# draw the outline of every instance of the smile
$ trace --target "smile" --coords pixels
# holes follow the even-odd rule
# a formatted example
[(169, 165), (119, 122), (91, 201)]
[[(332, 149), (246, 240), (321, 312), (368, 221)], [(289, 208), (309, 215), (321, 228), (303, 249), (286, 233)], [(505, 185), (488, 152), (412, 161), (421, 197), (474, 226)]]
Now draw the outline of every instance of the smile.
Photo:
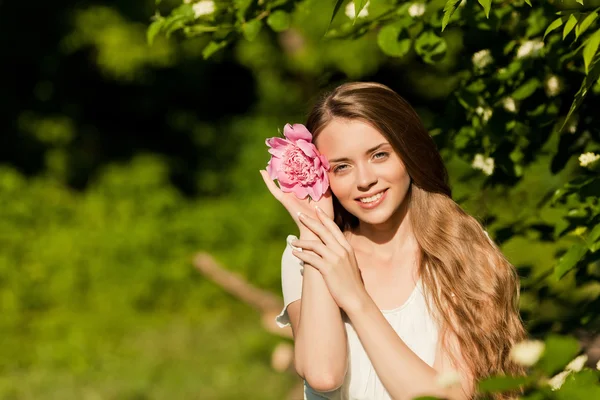
[(381, 192), (380, 192), (373, 196), (365, 198), (363, 198), (355, 200), (362, 208), (371, 209), (377, 206), (382, 203), (386, 196), (387, 190), (387, 189)]

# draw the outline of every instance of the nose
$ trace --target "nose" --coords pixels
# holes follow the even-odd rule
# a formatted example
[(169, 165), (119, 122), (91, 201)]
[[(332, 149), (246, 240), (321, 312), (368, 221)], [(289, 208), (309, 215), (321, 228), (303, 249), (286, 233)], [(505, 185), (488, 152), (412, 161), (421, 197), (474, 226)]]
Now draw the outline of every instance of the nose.
[(373, 186), (377, 183), (377, 176), (371, 165), (367, 165), (363, 166), (358, 166), (357, 181), (357, 188), (362, 191), (367, 191)]

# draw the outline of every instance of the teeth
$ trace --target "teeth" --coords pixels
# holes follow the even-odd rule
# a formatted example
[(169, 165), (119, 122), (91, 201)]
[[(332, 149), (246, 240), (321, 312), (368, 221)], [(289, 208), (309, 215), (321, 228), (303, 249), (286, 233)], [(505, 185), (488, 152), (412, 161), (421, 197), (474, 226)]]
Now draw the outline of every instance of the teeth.
[(382, 192), (370, 197), (358, 199), (363, 203), (367, 203), (375, 201), (382, 197), (383, 193), (384, 192)]

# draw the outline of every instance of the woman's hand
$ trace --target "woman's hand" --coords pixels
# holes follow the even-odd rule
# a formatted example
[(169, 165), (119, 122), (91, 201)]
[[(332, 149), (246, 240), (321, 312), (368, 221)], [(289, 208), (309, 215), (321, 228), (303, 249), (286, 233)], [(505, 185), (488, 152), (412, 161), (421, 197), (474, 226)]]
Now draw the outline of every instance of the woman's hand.
[(312, 252), (315, 254), (293, 250), (294, 255), (320, 272), (333, 298), (339, 307), (345, 311), (359, 307), (369, 296), (365, 288), (355, 255), (354, 250), (334, 221), (317, 208), (317, 220), (304, 214), (299, 217), (302, 224), (318, 236), (320, 240), (298, 240), (291, 243), (295, 246)]
[(312, 201), (308, 196), (304, 199), (300, 199), (293, 193), (284, 192), (278, 187), (265, 170), (260, 170), (261, 175), (271, 193), (288, 211), (296, 223), (300, 231), (301, 232), (309, 230), (298, 220), (298, 211), (308, 215), (316, 217), (315, 206), (319, 206), (326, 213), (331, 216), (333, 216), (333, 204), (331, 191), (329, 187), (326, 193), (317, 201)]

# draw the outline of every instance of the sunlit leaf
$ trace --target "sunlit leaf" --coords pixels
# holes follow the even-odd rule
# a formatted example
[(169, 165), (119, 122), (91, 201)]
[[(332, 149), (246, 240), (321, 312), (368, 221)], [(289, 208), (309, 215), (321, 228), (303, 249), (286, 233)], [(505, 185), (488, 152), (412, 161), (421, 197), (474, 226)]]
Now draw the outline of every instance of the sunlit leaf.
[(163, 26), (165, 19), (161, 17), (153, 21), (150, 25), (147, 30), (147, 44), (152, 45), (156, 36), (161, 30)]
[(598, 12), (594, 11), (587, 15), (585, 19), (576, 27), (576, 39), (587, 30), (590, 26), (598, 17)]
[(256, 19), (245, 23), (242, 27), (242, 31), (244, 35), (245, 38), (249, 41), (253, 41), (258, 35), (262, 27), (262, 21), (258, 19)]
[(288, 29), (290, 25), (291, 19), (289, 14), (281, 10), (277, 10), (270, 14), (267, 19), (267, 23), (274, 31), (278, 32), (283, 31)]
[(227, 43), (226, 41), (217, 42), (211, 41), (203, 50), (202, 54), (204, 59), (207, 59), (222, 48), (226, 47)]
[(563, 277), (567, 272), (574, 268), (579, 261), (583, 258), (588, 251), (588, 247), (583, 244), (579, 243), (570, 247), (564, 255), (559, 259), (558, 263), (555, 268), (554, 272), (554, 276), (559, 279)]
[(421, 56), (425, 62), (432, 64), (440, 60), (445, 54), (447, 49), (447, 45), (445, 40), (431, 31), (425, 31), (415, 40), (415, 51)]
[(568, 18), (567, 22), (565, 24), (563, 31), (563, 40), (565, 39), (567, 35), (571, 32), (576, 25), (578, 21), (577, 16), (576, 18), (575, 14), (571, 14)]
[(489, 15), (491, 7), (492, 0), (478, 0), (478, 1), (482, 6), (487, 17), (489, 18)]
[(407, 54), (410, 50), (412, 41), (407, 32), (400, 24), (396, 23), (396, 24), (387, 25), (380, 30), (377, 37), (377, 42), (382, 51), (389, 56), (397, 57), (401, 57)]
[(540, 360), (538, 361), (537, 366), (549, 376), (566, 366), (578, 353), (580, 348), (579, 342), (575, 338), (568, 336), (563, 336), (552, 334), (545, 339), (545, 350)]
[(597, 51), (600, 44), (600, 28), (589, 38), (583, 50), (584, 65), (586, 74), (590, 73), (589, 72), (589, 66)]
[(512, 97), (516, 100), (523, 100), (527, 98), (533, 94), (541, 86), (541, 82), (536, 78), (532, 78), (522, 85), (512, 93)]
[(566, 21), (567, 17), (559, 17), (550, 24), (547, 28), (544, 34), (544, 40), (549, 33), (563, 25), (564, 22)]
[(329, 29), (342, 4), (343, 4), (344, 0), (336, 0), (336, 1), (332, 15), (327, 28), (326, 31), (326, 33)]
[(354, 19), (353, 24), (355, 24), (359, 17), (359, 13), (364, 9), (367, 4), (368, 0), (354, 0), (355, 15)]
[(448, 24), (450, 19), (456, 10), (459, 6), (462, 0), (448, 0), (444, 7), (443, 12), (444, 14), (442, 22), (442, 32)]

